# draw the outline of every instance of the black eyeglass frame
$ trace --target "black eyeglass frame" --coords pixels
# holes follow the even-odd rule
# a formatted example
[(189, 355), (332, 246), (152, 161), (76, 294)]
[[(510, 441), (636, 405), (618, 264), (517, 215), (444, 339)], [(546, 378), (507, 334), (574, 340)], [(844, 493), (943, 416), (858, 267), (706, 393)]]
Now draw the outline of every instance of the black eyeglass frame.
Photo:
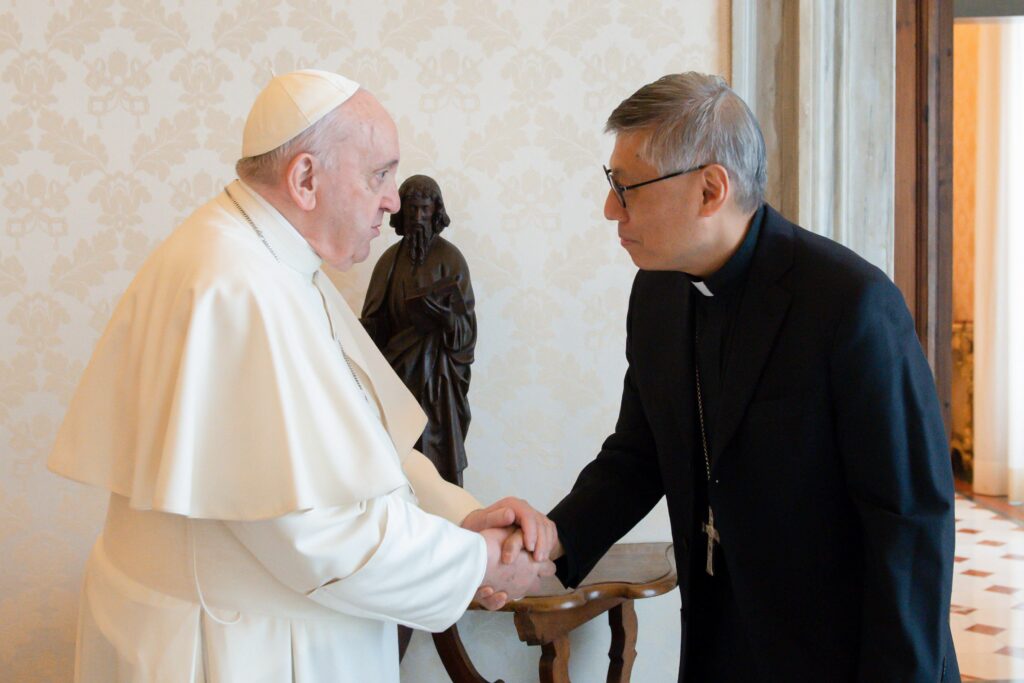
[(635, 189), (647, 185), (703, 169), (711, 164), (705, 163), (689, 169), (674, 172), (649, 180), (625, 186), (616, 183), (613, 178), (612, 171), (602, 164), (602, 166), (609, 184), (613, 192), (619, 201), (622, 208), (627, 208), (625, 196), (625, 191)]

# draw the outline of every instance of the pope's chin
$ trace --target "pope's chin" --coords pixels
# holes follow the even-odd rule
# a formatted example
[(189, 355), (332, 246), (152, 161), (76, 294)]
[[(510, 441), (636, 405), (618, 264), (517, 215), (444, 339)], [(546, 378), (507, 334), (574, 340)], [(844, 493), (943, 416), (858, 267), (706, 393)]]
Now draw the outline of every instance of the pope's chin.
[(379, 235), (379, 230), (375, 230), (373, 236), (372, 236), (355, 249), (351, 257), (350, 264), (362, 263), (364, 261), (368, 259), (371, 250), (370, 245), (371, 241)]
[(321, 258), (329, 264), (333, 268), (340, 271), (347, 271), (355, 265), (364, 261), (369, 257), (371, 241), (379, 235), (379, 228), (374, 228), (371, 234), (363, 241), (356, 246), (349, 252), (344, 254), (340, 254), (338, 259), (333, 261), (321, 255)]
[(368, 248), (364, 250), (360, 249), (350, 253), (318, 254), (322, 260), (332, 268), (338, 271), (344, 272), (349, 270), (356, 264), (366, 259), (368, 255)]

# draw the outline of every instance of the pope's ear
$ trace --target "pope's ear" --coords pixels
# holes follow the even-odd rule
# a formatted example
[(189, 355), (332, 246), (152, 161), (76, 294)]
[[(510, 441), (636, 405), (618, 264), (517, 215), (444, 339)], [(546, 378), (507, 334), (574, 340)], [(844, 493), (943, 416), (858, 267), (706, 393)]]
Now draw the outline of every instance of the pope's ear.
[(314, 172), (315, 160), (311, 154), (304, 152), (295, 156), (288, 165), (285, 172), (285, 183), (289, 196), (298, 208), (305, 211), (310, 211), (316, 208), (316, 200), (317, 180)]

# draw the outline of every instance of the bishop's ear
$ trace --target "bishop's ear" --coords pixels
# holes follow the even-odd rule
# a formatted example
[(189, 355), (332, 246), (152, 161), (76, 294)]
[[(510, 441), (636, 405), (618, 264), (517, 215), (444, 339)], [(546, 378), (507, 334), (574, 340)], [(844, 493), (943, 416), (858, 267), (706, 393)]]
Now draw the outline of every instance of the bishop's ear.
[(310, 211), (316, 208), (316, 201), (317, 179), (315, 172), (315, 168), (317, 161), (311, 154), (304, 152), (295, 156), (288, 165), (285, 172), (285, 183), (289, 194), (292, 200), (300, 210)]
[(702, 199), (700, 215), (705, 217), (714, 215), (723, 207), (729, 193), (730, 181), (727, 170), (719, 164), (710, 164), (702, 170)]

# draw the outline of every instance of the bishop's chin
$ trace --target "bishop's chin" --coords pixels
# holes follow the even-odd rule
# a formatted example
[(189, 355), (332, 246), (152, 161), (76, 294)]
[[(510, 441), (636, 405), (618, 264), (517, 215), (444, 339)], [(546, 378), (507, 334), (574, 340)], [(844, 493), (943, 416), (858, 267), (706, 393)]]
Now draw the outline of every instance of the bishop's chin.
[(649, 269), (650, 265), (641, 252), (638, 242), (621, 239), (622, 246), (636, 266), (641, 269)]
[(631, 253), (630, 252), (630, 257), (632, 261), (636, 267), (642, 270), (650, 270), (652, 269), (649, 263), (645, 260)]

